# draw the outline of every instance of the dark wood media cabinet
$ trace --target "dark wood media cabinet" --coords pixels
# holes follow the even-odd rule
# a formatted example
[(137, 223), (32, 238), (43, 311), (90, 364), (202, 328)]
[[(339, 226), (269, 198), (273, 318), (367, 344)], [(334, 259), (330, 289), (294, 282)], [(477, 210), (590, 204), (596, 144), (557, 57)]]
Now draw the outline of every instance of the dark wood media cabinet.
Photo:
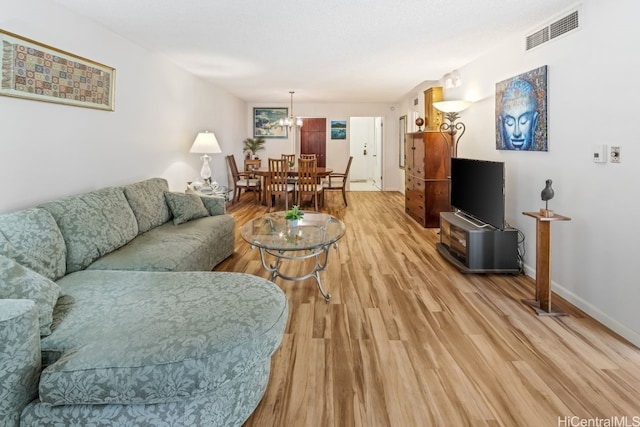
[(520, 274), (518, 258), (518, 231), (514, 229), (508, 229), (500, 230), (488, 225), (477, 225), (469, 220), (460, 217), (454, 212), (440, 212), (440, 242), (436, 244), (438, 250), (441, 255), (464, 273), (495, 273)]
[(405, 139), (406, 143), (405, 154), (405, 212), (424, 227), (429, 228), (438, 228), (440, 223), (439, 214), (450, 210), (449, 199), (449, 156), (448, 135), (443, 136), (440, 132), (417, 132), (406, 134)]

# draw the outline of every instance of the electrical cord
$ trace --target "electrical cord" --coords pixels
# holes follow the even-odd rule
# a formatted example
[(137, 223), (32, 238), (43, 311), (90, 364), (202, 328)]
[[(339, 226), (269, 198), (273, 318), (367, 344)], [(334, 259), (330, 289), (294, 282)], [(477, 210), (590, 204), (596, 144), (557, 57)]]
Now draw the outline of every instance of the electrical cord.
[(506, 223), (506, 225), (508, 228), (516, 230), (518, 235), (517, 248), (517, 259), (518, 267), (520, 274), (524, 274), (524, 258), (526, 252), (524, 244), (525, 240), (525, 235), (521, 230), (511, 226), (510, 224)]

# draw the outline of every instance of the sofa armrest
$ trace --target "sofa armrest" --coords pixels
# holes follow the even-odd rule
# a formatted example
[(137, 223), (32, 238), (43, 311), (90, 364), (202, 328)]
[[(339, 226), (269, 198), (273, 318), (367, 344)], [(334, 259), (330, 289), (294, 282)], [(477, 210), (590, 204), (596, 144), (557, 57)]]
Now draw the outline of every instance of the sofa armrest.
[(40, 335), (38, 317), (38, 311), (34, 302), (30, 300), (0, 299), (0, 363), (0, 419), (7, 422), (2, 426), (18, 426), (21, 412), (28, 403), (38, 397), (38, 385), (41, 367)]
[(224, 197), (217, 196), (199, 195), (210, 216), (222, 215), (226, 213), (226, 202)]

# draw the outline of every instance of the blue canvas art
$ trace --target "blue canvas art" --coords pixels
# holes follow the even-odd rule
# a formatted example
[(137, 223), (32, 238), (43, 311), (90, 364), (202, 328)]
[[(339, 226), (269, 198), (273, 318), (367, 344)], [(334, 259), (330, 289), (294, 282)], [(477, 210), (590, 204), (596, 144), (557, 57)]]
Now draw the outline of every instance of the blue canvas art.
[(346, 139), (347, 126), (347, 122), (345, 121), (331, 121), (331, 139), (334, 140)]
[(534, 151), (548, 151), (547, 118), (547, 65), (538, 68), (503, 81), (496, 84), (496, 149), (501, 150)]

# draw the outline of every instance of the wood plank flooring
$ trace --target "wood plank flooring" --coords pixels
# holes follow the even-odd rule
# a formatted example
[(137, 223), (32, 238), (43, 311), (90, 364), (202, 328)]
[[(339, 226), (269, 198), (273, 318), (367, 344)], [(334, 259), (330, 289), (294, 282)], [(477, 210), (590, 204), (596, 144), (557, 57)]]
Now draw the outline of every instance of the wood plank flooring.
[[(523, 275), (462, 275), (439, 255), (434, 247), (439, 238), (437, 229), (423, 229), (405, 214), (403, 194), (388, 192), (349, 192), (349, 208), (344, 208), (340, 194), (328, 194), (323, 210), (343, 220), (348, 228), (336, 251), (331, 251), (328, 269), (322, 273), (323, 284), (332, 295), (331, 303), (325, 303), (312, 279), (300, 282), (275, 280), (289, 298), (290, 318), (282, 344), (274, 356), (270, 382), (262, 402), (244, 426), (547, 426), (569, 426), (580, 420), (617, 419), (640, 425), (640, 350), (555, 295), (554, 304), (571, 315), (564, 317), (538, 317), (520, 299), (533, 297), (534, 281)], [(237, 234), (235, 254), (215, 269), (225, 271), (240, 271), (268, 277), (260, 264), (258, 251), (252, 249)], [(265, 207), (255, 205), (251, 194), (243, 195), (240, 202), (228, 206), (228, 213), (237, 218), (238, 228), (250, 218), (266, 213)], [(301, 263), (287, 266), (294, 272), (303, 269)]]

